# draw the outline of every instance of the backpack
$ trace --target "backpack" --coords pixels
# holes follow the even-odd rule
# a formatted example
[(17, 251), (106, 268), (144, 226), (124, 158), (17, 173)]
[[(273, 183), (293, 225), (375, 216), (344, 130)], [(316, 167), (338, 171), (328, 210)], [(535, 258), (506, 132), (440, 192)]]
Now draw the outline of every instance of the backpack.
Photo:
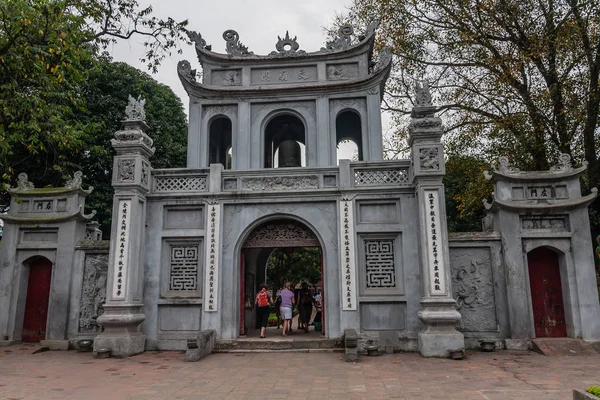
[(262, 290), (258, 293), (257, 297), (257, 301), (258, 307), (265, 307), (269, 305), (268, 300), (268, 295), (267, 291), (263, 290)]

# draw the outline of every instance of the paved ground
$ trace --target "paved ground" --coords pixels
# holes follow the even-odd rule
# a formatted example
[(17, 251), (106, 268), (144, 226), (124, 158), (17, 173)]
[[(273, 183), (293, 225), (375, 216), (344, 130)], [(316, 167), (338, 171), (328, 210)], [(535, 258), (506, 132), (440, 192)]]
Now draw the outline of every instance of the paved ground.
[(534, 353), (501, 351), (493, 353), (469, 352), (466, 360), (458, 361), (423, 358), (415, 353), (363, 357), (355, 364), (342, 362), (339, 353), (276, 353), (214, 354), (197, 363), (184, 363), (182, 352), (149, 352), (126, 359), (94, 359), (90, 353), (66, 352), (49, 352), (30, 354), (32, 346), (17, 345), (0, 349), (0, 399), (67, 399), (71, 400), (208, 399), (460, 399), (571, 399), (571, 388), (582, 388), (600, 382), (600, 356), (560, 357), (546, 357)]

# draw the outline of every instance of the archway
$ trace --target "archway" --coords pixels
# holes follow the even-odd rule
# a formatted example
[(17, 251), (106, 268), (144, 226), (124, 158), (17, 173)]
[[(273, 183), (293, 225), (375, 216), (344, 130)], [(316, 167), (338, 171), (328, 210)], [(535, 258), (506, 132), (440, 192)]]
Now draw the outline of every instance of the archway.
[(29, 263), (29, 271), (23, 325), (22, 336), (22, 342), (38, 342), (46, 338), (46, 330), (48, 315), (49, 300), (52, 272), (52, 265), (51, 261), (43, 257), (38, 257), (33, 259)]
[[(340, 143), (353, 142), (356, 147), (356, 161), (363, 161), (362, 136), (362, 128), (360, 115), (353, 111), (348, 110), (346, 111), (341, 111), (336, 118), (336, 145), (338, 149), (338, 160), (340, 159), (339, 155), (340, 151)], [(343, 158), (349, 158), (347, 155)], [(350, 157), (354, 158), (354, 154)]]
[(550, 249), (545, 247), (540, 247), (531, 251), (527, 254), (533, 318), (536, 337), (567, 337), (567, 332), (558, 254)]
[(224, 116), (220, 116), (211, 121), (209, 131), (209, 156), (208, 154), (209, 164), (218, 163), (222, 164), (225, 169), (231, 169), (232, 129), (232, 124), (230, 119)]
[(280, 165), (276, 159), (276, 155), (279, 156), (279, 149), (282, 144), (287, 141), (295, 141), (300, 149), (300, 158), (295, 166), (306, 166), (306, 137), (305, 126), (299, 118), (291, 114), (283, 114), (275, 117), (269, 121), (265, 128), (264, 168), (284, 167), (289, 165)]
[[(325, 297), (323, 281), (323, 260), (321, 243), (311, 229), (301, 222), (290, 218), (276, 218), (262, 223), (252, 230), (242, 245), (240, 264), (240, 311), (240, 336), (258, 337), (258, 328), (254, 301), (259, 285), (263, 282), (270, 281), (269, 291), (275, 299), (279, 287), (276, 282), (279, 279), (267, 279), (269, 267), (275, 257), (284, 257), (288, 262), (293, 259), (296, 254), (303, 252), (310, 253), (319, 270), (317, 278), (313, 275), (312, 279), (305, 279), (301, 276), (293, 285), (299, 284), (301, 280), (308, 284), (312, 294), (320, 301), (320, 308), (315, 307), (311, 316), (311, 321), (315, 322), (315, 317), (319, 317), (320, 327), (317, 323), (313, 326), (321, 329), (310, 328), (310, 333), (319, 338), (325, 334)], [(266, 336), (272, 335), (276, 331), (274, 330)], [(291, 264), (287, 267), (294, 268)]]

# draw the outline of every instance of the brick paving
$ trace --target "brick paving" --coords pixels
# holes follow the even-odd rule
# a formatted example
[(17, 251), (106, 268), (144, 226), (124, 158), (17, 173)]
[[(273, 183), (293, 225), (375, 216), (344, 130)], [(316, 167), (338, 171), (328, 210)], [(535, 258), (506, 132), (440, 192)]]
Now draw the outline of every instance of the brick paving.
[(29, 345), (15, 345), (0, 349), (0, 400), (66, 399), (71, 400), (134, 400), (183, 399), (187, 400), (218, 399), (472, 399), (504, 400), (509, 399), (571, 399), (571, 389), (600, 383), (600, 356), (558, 357), (546, 357), (535, 353), (500, 351), (492, 353), (468, 352), (468, 358), (460, 361), (423, 358), (417, 353), (404, 353), (374, 357), (361, 356), (359, 363), (343, 363), (340, 353), (243, 353), (214, 354), (196, 363), (185, 363), (182, 352), (149, 352), (126, 359), (94, 359), (90, 353), (79, 353), (74, 351), (31, 354), (33, 347)]

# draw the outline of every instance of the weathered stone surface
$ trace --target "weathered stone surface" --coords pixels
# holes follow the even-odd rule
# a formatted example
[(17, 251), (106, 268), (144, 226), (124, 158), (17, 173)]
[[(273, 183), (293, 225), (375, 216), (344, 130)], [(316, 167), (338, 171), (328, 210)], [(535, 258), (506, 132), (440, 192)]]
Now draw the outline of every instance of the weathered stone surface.
[(193, 362), (198, 361), (203, 358), (212, 353), (215, 347), (216, 333), (214, 330), (208, 330), (206, 331), (202, 331), (196, 340), (196, 348), (188, 348), (185, 355), (185, 361), (189, 362)]

